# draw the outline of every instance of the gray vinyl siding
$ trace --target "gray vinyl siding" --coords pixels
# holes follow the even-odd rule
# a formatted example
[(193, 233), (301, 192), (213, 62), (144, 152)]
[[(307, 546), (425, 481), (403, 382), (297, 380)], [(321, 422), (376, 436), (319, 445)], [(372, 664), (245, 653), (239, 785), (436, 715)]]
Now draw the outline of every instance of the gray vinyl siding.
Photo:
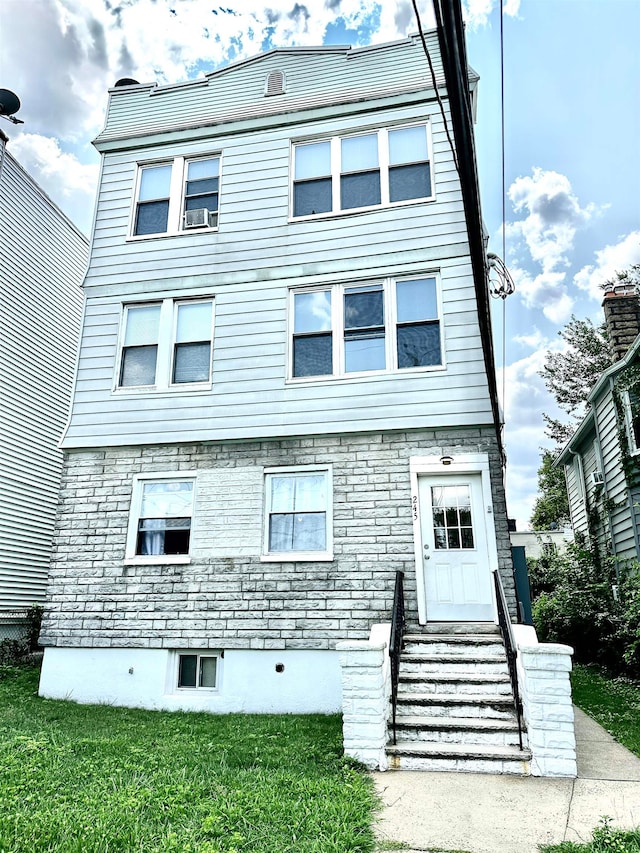
[[(86, 281), (87, 309), (72, 416), (64, 444), (65, 448), (366, 431), (379, 428), (400, 429), (491, 424), (492, 418), (481, 344), (460, 187), (437, 103), (428, 87), (399, 105), (396, 99), (378, 97), (380, 85), (419, 86), (427, 73), (425, 57), (412, 39), (397, 47), (364, 51), (346, 61), (344, 51), (284, 51), (227, 69), (204, 84), (173, 88), (151, 97), (146, 89), (112, 94), (104, 139), (144, 129), (151, 114), (160, 124), (154, 130), (187, 124), (193, 131), (131, 144), (111, 145), (104, 155), (91, 264)], [(287, 383), (287, 296), (290, 287), (355, 282), (435, 273), (440, 277), (442, 298), (441, 329), (445, 347), (446, 369)], [(433, 200), (303, 221), (289, 221), (291, 141), (424, 121), (430, 124)], [(182, 295), (214, 296), (213, 386), (210, 391), (127, 393), (114, 391), (118, 335), (123, 302)], [(222, 155), (219, 231), (140, 239), (128, 238), (137, 163), (212, 153)], [(287, 99), (305, 95), (307, 106), (292, 125), (269, 118), (259, 125), (248, 104), (266, 110), (263, 88), (268, 70), (281, 67), (287, 75)], [(313, 93), (342, 91), (340, 85), (361, 92), (358, 112), (335, 106), (329, 111)], [(213, 124), (216, 116), (229, 113), (231, 101), (239, 113), (232, 124)], [(205, 114), (211, 119), (208, 127), (197, 126)]]
[(588, 535), (588, 530), (586, 506), (584, 495), (584, 486), (581, 479), (577, 458), (574, 456), (569, 464), (565, 465), (565, 474), (568, 494), (572, 528), (575, 534)]
[(614, 555), (621, 557), (635, 557), (636, 553), (633, 524), (626, 477), (621, 463), (621, 454), (618, 419), (611, 390), (608, 386), (606, 390), (594, 403), (599, 427), (602, 448), (603, 466), (607, 490), (607, 496), (614, 507), (610, 512), (611, 534)]
[[(227, 123), (250, 116), (255, 118), (285, 116), (310, 108), (363, 101), (432, 86), (429, 68), (418, 38), (410, 38), (394, 45), (354, 50), (343, 47), (316, 49), (285, 49), (273, 51), (232, 65), (188, 84), (157, 87), (151, 84), (128, 89), (112, 89), (106, 125), (97, 143), (103, 145), (113, 139), (126, 139), (133, 136), (190, 129), (195, 125)], [(263, 96), (266, 79), (271, 70), (284, 70), (286, 77), (286, 94), (273, 97)], [(427, 35), (438, 85), (443, 81), (436, 32)]]
[(63, 454), (57, 449), (68, 412), (81, 315), (82, 299), (80, 284), (86, 267), (88, 242), (6, 150), (0, 174), (0, 232), (2, 236), (0, 266), (0, 611), (14, 610), (44, 600)]

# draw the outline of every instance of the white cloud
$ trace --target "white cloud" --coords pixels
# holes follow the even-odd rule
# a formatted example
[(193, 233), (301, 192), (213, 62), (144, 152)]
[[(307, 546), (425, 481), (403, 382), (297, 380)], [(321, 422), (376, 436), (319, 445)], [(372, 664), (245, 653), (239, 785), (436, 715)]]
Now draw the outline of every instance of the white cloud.
[[(499, 0), (462, 0), (463, 10), (465, 21), (467, 25), (470, 29), (476, 29), (487, 25), (490, 17), (494, 9), (500, 6)], [(520, 4), (520, 0), (507, 0), (503, 8), (503, 14), (514, 17), (518, 15)]]
[(615, 278), (616, 273), (626, 270), (634, 264), (640, 264), (640, 230), (632, 232), (620, 239), (618, 243), (606, 247), (595, 252), (596, 263), (584, 266), (574, 277), (574, 281), (577, 286), (588, 293), (591, 298), (601, 301), (603, 296), (601, 285), (608, 280)]
[(516, 212), (526, 211), (527, 215), (524, 219), (510, 225), (514, 231), (519, 230), (526, 243), (532, 258), (542, 266), (543, 272), (548, 272), (558, 267), (568, 265), (568, 253), (573, 249), (573, 241), (578, 228), (588, 223), (598, 212), (596, 205), (590, 204), (582, 208), (572, 190), (569, 178), (554, 171), (546, 171), (535, 166), (532, 175), (517, 178), (509, 188), (508, 194)]
[[(550, 445), (544, 434), (543, 410), (552, 417), (565, 418), (547, 390), (539, 373), (543, 366), (547, 350), (563, 348), (561, 342), (550, 341), (539, 336), (539, 346), (533, 353), (507, 366), (505, 372), (505, 382), (506, 398), (504, 402), (505, 418), (505, 440), (508, 462), (506, 479), (507, 501), (509, 515), (517, 519), (519, 529), (524, 529), (528, 522), (537, 492), (537, 479), (535, 474), (540, 464), (540, 446)], [(498, 388), (502, 388), (502, 373), (500, 371)]]
[(564, 324), (570, 317), (574, 306), (574, 300), (567, 292), (565, 272), (556, 272), (540, 273), (534, 276), (525, 270), (511, 264), (510, 271), (518, 293), (527, 308), (541, 310), (546, 318), (556, 325)]
[[(559, 326), (570, 318), (576, 299), (569, 293), (566, 277), (577, 232), (588, 225), (604, 209), (592, 204), (582, 207), (567, 177), (555, 171), (547, 171), (535, 166), (531, 175), (518, 177), (509, 188), (508, 194), (515, 212), (525, 214), (523, 219), (506, 224), (506, 235), (509, 242), (509, 262), (517, 290), (527, 308), (541, 309), (548, 320)], [(540, 273), (534, 274), (522, 268), (527, 265), (526, 254), (540, 267)]]
[(73, 154), (65, 153), (61, 150), (57, 140), (36, 134), (26, 134), (18, 137), (9, 144), (10, 152), (29, 174), (37, 177), (38, 183), (82, 230), (88, 232), (91, 224), (88, 220), (88, 213), (91, 209), (96, 190), (98, 175), (98, 164), (82, 164)]

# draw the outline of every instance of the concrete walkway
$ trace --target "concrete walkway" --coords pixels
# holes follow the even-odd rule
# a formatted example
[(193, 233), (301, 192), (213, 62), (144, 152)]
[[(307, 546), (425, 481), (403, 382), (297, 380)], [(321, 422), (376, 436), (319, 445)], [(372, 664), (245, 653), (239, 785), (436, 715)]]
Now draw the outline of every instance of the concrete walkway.
[(401, 842), (411, 848), (404, 853), (420, 853), (434, 849), (470, 853), (538, 853), (538, 845), (588, 841), (602, 816), (610, 816), (615, 826), (629, 828), (640, 827), (640, 759), (616, 742), (606, 731), (580, 710), (575, 708), (578, 767), (578, 779), (524, 777), (477, 774), (394, 771), (374, 774), (376, 786), (384, 805), (378, 826), (381, 850), (385, 850), (385, 842)]

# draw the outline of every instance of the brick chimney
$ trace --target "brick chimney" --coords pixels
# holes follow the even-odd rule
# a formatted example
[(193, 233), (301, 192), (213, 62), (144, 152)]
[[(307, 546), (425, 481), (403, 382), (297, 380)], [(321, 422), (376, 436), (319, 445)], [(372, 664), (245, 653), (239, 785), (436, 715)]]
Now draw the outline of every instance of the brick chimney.
[(614, 284), (606, 291), (602, 305), (604, 311), (606, 326), (611, 343), (614, 362), (622, 359), (640, 332), (640, 296), (633, 284)]

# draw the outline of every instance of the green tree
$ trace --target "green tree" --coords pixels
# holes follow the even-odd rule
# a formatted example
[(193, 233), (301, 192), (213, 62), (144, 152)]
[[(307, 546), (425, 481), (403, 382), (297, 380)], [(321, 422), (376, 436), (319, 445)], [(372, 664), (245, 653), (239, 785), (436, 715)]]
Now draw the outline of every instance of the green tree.
[(538, 496), (534, 505), (531, 521), (534, 530), (546, 530), (569, 519), (569, 510), (564, 471), (560, 468), (553, 468), (553, 462), (556, 454), (549, 450), (544, 450), (542, 454), (542, 463), (538, 470)]

